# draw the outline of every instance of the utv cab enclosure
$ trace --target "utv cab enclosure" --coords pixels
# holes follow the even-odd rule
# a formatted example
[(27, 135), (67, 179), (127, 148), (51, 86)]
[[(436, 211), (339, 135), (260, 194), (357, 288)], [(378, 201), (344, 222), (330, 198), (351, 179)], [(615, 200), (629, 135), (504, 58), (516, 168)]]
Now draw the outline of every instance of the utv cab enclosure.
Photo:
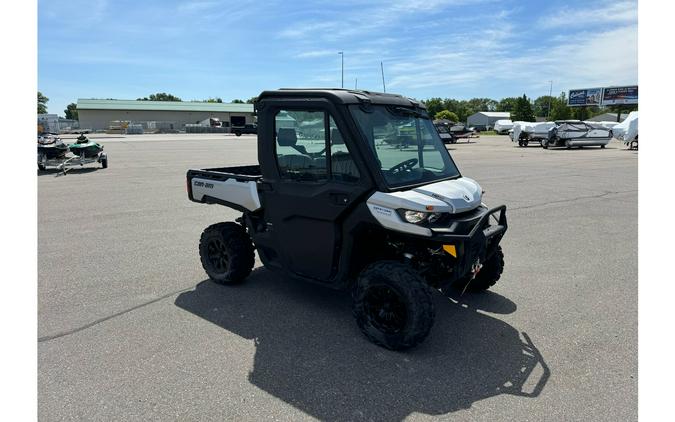
[(288, 277), (318, 283), (337, 289), (348, 289), (353, 293), (355, 318), (362, 332), (376, 344), (391, 349), (405, 349), (419, 344), (428, 334), (434, 321), (433, 291), (450, 294), (489, 289), (500, 277), (505, 263), (499, 242), (507, 229), (505, 205), (490, 209), (482, 203), (482, 188), (473, 180), (462, 176), (437, 133), (422, 103), (398, 95), (343, 89), (284, 89), (262, 92), (255, 104), (258, 120), (258, 165), (192, 170), (186, 172), (189, 200), (201, 203), (225, 205), (243, 213), (235, 222), (221, 222), (208, 227), (202, 234), (199, 247), (201, 262), (208, 276), (216, 283), (231, 284), (242, 282), (254, 267), (254, 250), (266, 268)]

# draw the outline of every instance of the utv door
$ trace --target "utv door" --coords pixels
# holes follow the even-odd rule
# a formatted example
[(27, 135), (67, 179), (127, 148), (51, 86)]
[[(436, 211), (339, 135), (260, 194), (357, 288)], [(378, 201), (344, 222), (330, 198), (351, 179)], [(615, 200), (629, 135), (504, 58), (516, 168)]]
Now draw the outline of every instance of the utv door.
[(358, 158), (349, 153), (355, 151), (351, 140), (347, 138), (344, 124), (336, 113), (330, 102), (324, 100), (284, 102), (277, 107), (267, 104), (264, 114), (268, 120), (266, 128), (274, 127), (273, 132), (258, 135), (263, 137), (261, 144), (268, 146), (259, 151), (261, 163), (273, 161), (277, 177), (267, 178), (263, 190), (265, 220), (270, 222), (277, 254), (285, 270), (291, 273), (327, 282), (336, 275), (342, 242), (342, 222), (363, 195), (368, 191), (365, 170), (357, 166)]

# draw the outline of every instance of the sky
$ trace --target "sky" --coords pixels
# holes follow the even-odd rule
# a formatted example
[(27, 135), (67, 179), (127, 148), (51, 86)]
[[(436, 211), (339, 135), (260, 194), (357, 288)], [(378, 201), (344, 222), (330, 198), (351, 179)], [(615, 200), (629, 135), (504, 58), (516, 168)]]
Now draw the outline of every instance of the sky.
[(49, 98), (48, 112), (62, 115), (66, 105), (80, 98), (134, 99), (165, 91), (188, 101), (219, 97), (227, 102), (237, 98), (245, 100), (265, 90), (286, 87), (341, 87), (341, 57), (337, 52), (344, 51), (344, 87), (383, 91), (380, 61), (383, 65), (387, 91), (419, 99), (435, 97), (463, 99), (482, 97), (497, 99), (525, 94), (533, 98), (548, 94), (552, 80), (554, 94), (572, 89), (637, 83), (637, 2), (620, 0), (605, 1), (459, 0), (224, 1), (210, 0), (182, 1), (174, 0), (38, 0), (38, 89)]

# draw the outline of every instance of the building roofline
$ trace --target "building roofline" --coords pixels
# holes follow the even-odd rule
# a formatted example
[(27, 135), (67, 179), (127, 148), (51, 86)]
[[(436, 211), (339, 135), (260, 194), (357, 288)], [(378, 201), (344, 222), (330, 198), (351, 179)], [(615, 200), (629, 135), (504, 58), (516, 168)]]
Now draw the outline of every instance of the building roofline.
[(77, 100), (77, 110), (136, 110), (159, 111), (182, 111), (205, 112), (230, 112), (253, 113), (254, 109), (253, 104), (243, 103), (218, 103), (187, 101), (153, 101), (131, 100), (85, 99), (81, 98)]

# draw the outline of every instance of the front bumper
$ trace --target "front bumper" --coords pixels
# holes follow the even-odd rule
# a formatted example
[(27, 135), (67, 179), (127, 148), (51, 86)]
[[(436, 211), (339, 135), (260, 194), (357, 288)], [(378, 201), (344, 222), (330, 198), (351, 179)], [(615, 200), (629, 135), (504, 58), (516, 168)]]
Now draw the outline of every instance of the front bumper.
[(448, 252), (444, 256), (447, 265), (451, 270), (452, 277), (448, 281), (452, 282), (470, 273), (474, 264), (486, 262), (495, 252), (508, 227), (506, 215), (506, 206), (502, 205), (490, 209), (480, 216), (467, 234), (458, 234), (452, 226), (432, 228), (432, 236), (431, 240), (442, 248), (447, 245), (453, 245), (456, 252), (452, 257)]

